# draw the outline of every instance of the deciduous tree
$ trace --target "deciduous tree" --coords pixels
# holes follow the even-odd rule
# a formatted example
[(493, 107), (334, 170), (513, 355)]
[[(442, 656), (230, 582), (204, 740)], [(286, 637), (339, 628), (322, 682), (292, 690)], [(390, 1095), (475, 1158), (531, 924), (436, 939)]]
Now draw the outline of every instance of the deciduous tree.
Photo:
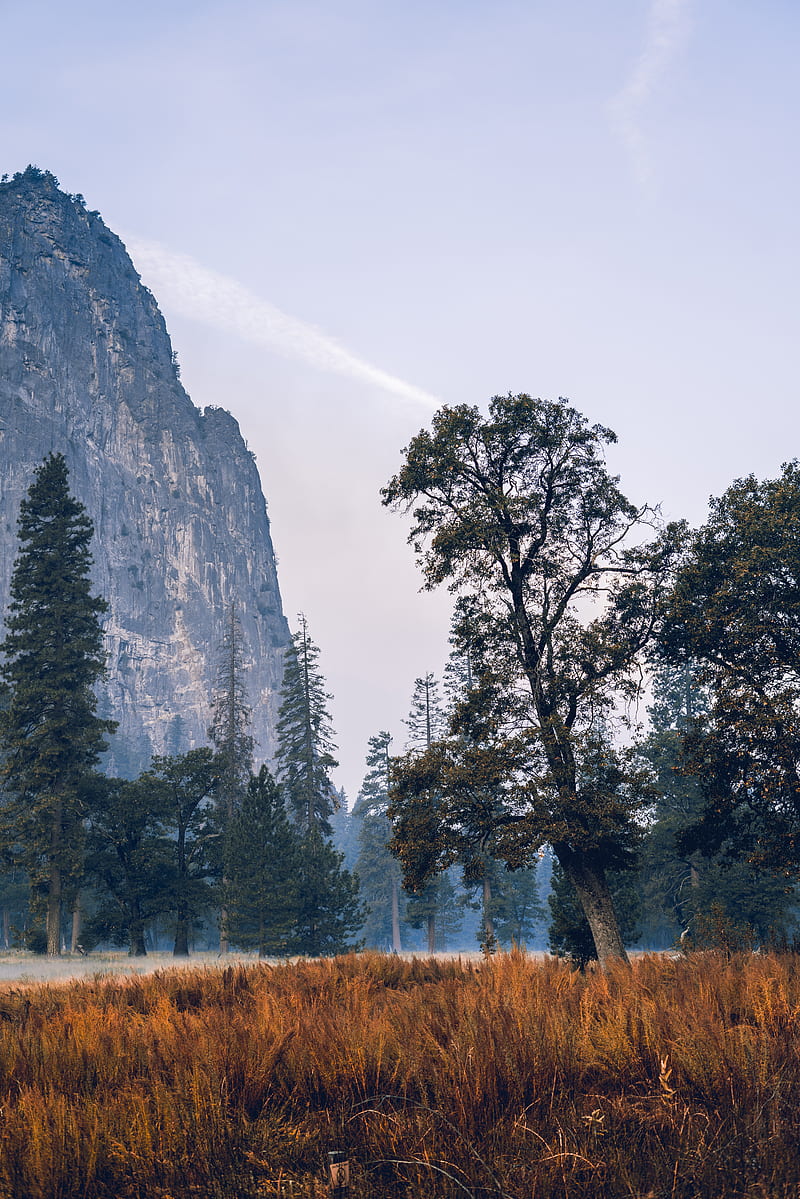
[[(658, 523), (651, 509), (633, 507), (606, 468), (602, 451), (617, 439), (609, 429), (589, 423), (563, 400), (552, 402), (522, 396), (494, 397), (486, 419), (474, 406), (444, 407), (434, 417), (432, 431), (422, 430), (406, 449), (404, 466), (382, 492), (385, 504), (414, 513), (410, 540), (420, 557), (427, 588), (445, 584), (462, 597), (461, 648), (479, 646), (479, 705), (467, 704), (487, 732), (488, 742), (475, 730), (467, 741), (479, 774), (503, 782), (503, 810), (488, 814), (474, 790), (479, 811), (473, 821), (481, 830), (485, 817), (498, 831), (516, 826), (512, 839), (495, 837), (492, 855), (525, 865), (543, 843), (550, 842), (586, 913), (601, 961), (626, 955), (605, 875), (607, 869), (629, 861), (636, 830), (633, 814), (636, 798), (617, 759), (598, 775), (590, 772), (597, 763), (597, 723), (638, 690), (640, 655), (653, 636), (657, 603), (674, 549), (675, 531), (661, 532), (647, 545), (642, 538)], [(455, 765), (459, 746), (449, 748), (462, 802), (467, 797), (468, 781)]]
[(766, 867), (795, 871), (800, 863), (800, 468), (794, 461), (784, 467), (780, 478), (760, 482), (752, 476), (735, 482), (720, 499), (712, 499), (709, 520), (693, 536), (673, 590), (661, 638), (662, 653), (672, 664), (695, 663), (710, 693), (710, 707), (685, 740), (690, 767), (696, 775), (705, 801), (702, 816), (695, 828), (695, 846), (712, 853), (731, 841)]

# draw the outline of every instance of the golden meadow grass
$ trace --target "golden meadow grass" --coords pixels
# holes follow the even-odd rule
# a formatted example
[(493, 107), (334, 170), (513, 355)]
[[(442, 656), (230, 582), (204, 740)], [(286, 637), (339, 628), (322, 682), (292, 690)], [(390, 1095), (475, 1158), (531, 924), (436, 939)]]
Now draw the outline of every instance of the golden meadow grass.
[(350, 1157), (352, 1197), (564, 1197), (797, 1196), (800, 1192), (800, 959), (791, 955), (638, 959), (631, 968), (583, 977), (557, 961), (538, 962), (516, 953), (477, 963), (412, 960), (366, 954), (290, 965), (168, 969), (145, 977), (102, 977), (73, 983), (6, 985), (0, 990), (0, 1197), (70, 1198), (324, 1196), (327, 1152), (340, 1148)]

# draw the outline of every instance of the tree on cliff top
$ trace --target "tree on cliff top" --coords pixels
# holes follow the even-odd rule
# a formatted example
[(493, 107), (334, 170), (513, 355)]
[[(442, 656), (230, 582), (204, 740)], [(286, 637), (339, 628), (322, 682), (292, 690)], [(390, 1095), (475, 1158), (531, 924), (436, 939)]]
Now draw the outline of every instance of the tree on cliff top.
[(35, 893), (46, 896), (47, 953), (60, 954), (62, 903), (75, 891), (81, 863), (82, 817), (81, 789), (106, 746), (103, 737), (115, 729), (115, 722), (97, 718), (94, 685), (105, 671), (101, 617), (108, 607), (102, 598), (91, 595), (90, 567), (93, 526), (82, 505), (69, 493), (67, 464), (61, 454), (49, 454), (41, 464), (19, 512), (18, 531), (20, 547), (13, 570), (0, 676), (5, 705), (0, 713), (0, 740), (3, 786), (9, 798), (2, 812), (2, 839), (28, 873)]
[[(456, 790), (454, 812), (473, 799), (480, 805), (486, 779), (500, 810), (475, 813), (475, 826), (491, 855), (524, 866), (543, 843), (550, 842), (586, 913), (601, 961), (626, 956), (606, 878), (606, 868), (625, 863), (636, 834), (633, 796), (617, 761), (598, 745), (597, 722), (613, 711), (616, 700), (636, 692), (638, 659), (653, 634), (657, 599), (673, 552), (675, 529), (660, 534), (653, 544), (629, 546), (655, 523), (651, 509), (636, 509), (621, 492), (603, 461), (603, 447), (617, 440), (609, 429), (589, 423), (564, 401), (545, 401), (523, 395), (492, 398), (486, 420), (475, 406), (444, 407), (434, 415), (432, 431), (422, 430), (406, 449), (403, 467), (382, 492), (385, 505), (414, 512), (410, 541), (419, 555), (428, 589), (444, 583), (462, 597), (462, 623), (456, 629), (457, 646), (475, 656), (478, 683), (462, 706), (459, 733), (447, 745), (448, 772)], [(423, 810), (444, 787), (422, 763), (414, 762)], [(457, 763), (461, 745), (468, 745), (474, 772), (471, 778)], [(598, 755), (609, 762), (597, 774)], [(434, 852), (427, 865), (438, 869)]]

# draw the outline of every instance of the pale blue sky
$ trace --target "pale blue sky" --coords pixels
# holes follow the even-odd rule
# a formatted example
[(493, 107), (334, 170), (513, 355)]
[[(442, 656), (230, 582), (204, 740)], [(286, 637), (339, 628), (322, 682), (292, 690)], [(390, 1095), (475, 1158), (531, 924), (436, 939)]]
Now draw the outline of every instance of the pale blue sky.
[[(17, 171), (31, 161), (51, 170), (144, 255), (138, 267), (160, 300), (192, 399), (233, 410), (259, 460), (270, 510), (287, 615), (306, 610), (333, 693), (345, 785), (352, 796), (359, 784), (367, 736), (387, 726), (400, 742), (414, 675), (441, 668), (447, 602), (415, 594), (418, 582), (400, 519), (381, 510), (376, 491), (399, 464), (401, 448), (430, 415), (402, 383), (451, 403), (481, 403), (498, 391), (563, 396), (620, 435), (612, 461), (632, 499), (662, 502), (668, 515), (702, 521), (708, 497), (745, 472), (767, 477), (798, 452), (798, 143), (800, 7), (775, 0), (597, 0), (394, 3), (373, 1), (71, 3), (0, 1), (4, 64), (0, 85), (0, 171)], [(204, 271), (228, 279), (225, 328), (212, 329), (213, 310), (186, 297), (214, 283)], [(331, 366), (313, 329), (338, 342), (349, 365)], [(383, 386), (368, 366), (386, 373), (398, 384)]]

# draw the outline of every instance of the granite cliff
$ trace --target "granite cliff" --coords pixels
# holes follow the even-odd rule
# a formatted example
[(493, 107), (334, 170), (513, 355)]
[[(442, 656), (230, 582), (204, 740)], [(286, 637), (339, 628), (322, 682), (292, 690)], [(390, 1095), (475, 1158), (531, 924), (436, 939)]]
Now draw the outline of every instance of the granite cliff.
[(139, 770), (154, 752), (177, 752), (206, 742), (210, 697), (227, 604), (235, 599), (242, 629), (258, 759), (272, 757), (278, 694), (289, 631), (282, 610), (268, 517), (257, 468), (233, 417), (218, 407), (199, 412), (182, 387), (165, 323), (152, 294), (141, 282), (122, 243), (80, 197), (64, 194), (51, 174), (30, 168), (0, 185), (0, 605), (4, 612), (16, 549), (16, 515), (35, 468), (49, 451), (63, 451), (69, 465), (71, 488), (94, 520), (95, 587), (111, 605), (106, 624), (109, 674), (100, 706), (120, 723), (110, 766), (121, 771)]

